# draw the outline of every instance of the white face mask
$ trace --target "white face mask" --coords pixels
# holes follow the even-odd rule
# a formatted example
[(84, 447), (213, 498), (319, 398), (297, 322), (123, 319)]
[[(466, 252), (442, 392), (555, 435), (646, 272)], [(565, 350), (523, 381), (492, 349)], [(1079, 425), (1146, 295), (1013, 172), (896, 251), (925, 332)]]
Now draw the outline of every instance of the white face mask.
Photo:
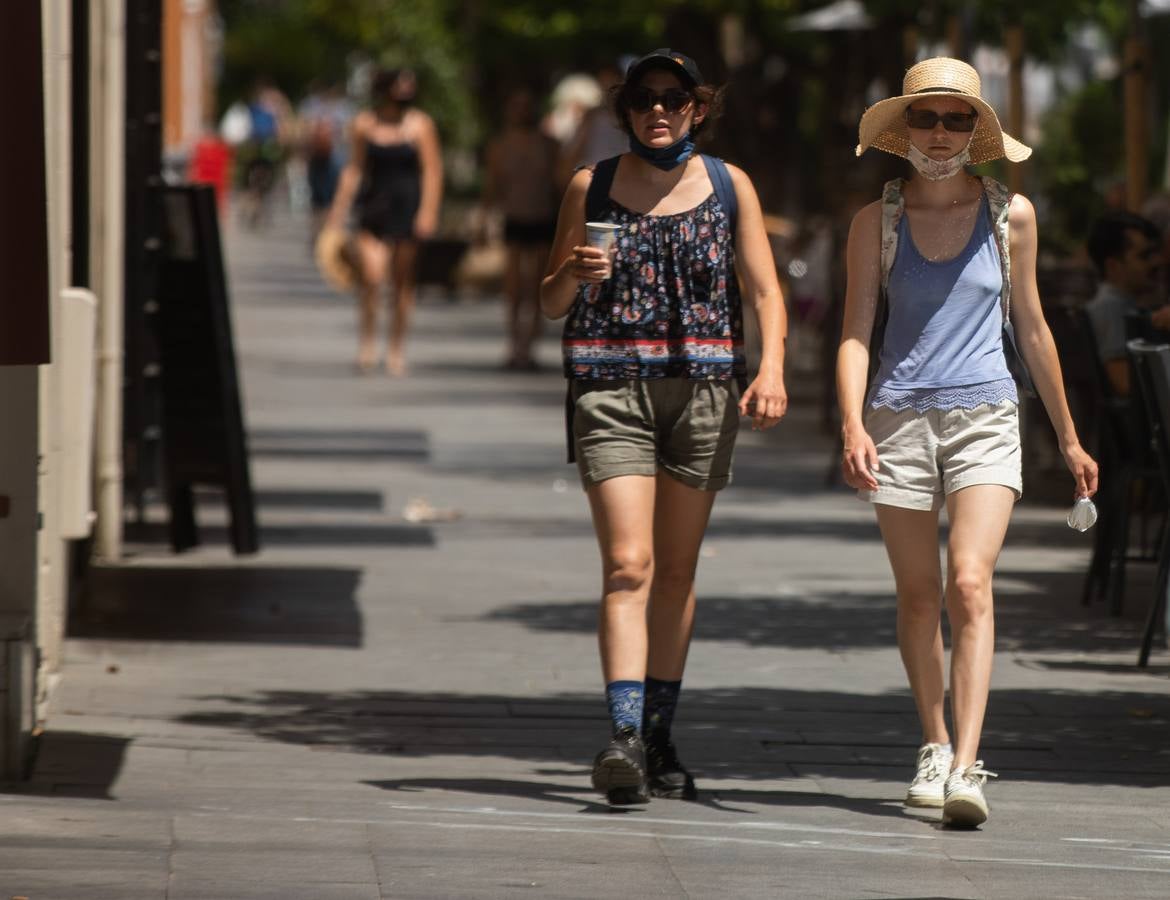
[(907, 158), (922, 177), (930, 181), (940, 181), (953, 176), (961, 171), (970, 162), (970, 139), (967, 144), (957, 155), (945, 160), (935, 160), (921, 151), (911, 142), (908, 149)]

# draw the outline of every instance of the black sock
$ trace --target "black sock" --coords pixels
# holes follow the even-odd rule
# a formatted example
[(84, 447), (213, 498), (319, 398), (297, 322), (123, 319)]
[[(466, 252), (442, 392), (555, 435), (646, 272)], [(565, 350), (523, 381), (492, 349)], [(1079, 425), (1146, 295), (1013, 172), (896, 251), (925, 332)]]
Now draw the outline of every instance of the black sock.
[(645, 681), (645, 704), (642, 730), (647, 742), (669, 740), (671, 727), (677, 705), (681, 687), (681, 681), (664, 681), (648, 676)]

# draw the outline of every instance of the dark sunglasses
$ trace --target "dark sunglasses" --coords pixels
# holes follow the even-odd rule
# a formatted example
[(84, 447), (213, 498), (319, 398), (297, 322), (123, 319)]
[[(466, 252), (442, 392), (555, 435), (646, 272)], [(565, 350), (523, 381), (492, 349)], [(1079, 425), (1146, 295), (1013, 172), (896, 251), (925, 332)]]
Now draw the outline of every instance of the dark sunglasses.
[(908, 107), (905, 112), (905, 120), (909, 128), (917, 130), (933, 130), (941, 120), (945, 130), (952, 132), (971, 132), (975, 128), (977, 113), (948, 112), (941, 114), (929, 109), (914, 109)]
[(661, 105), (667, 113), (678, 113), (686, 109), (693, 101), (692, 95), (687, 91), (673, 87), (661, 93), (656, 93), (645, 87), (637, 87), (630, 90), (627, 94), (627, 102), (630, 109), (638, 113), (645, 113), (650, 111), (657, 105)]

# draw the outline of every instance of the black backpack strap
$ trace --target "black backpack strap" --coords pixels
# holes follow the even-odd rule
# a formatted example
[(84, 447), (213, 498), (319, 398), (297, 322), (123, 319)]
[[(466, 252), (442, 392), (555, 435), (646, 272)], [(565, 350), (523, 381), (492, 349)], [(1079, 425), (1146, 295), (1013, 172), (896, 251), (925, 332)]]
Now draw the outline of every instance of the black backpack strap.
[(718, 201), (723, 208), (728, 219), (732, 239), (734, 243), (737, 228), (738, 210), (738, 201), (734, 186), (727, 166), (721, 159), (705, 154), (700, 154), (704, 163)]
[(592, 179), (587, 190), (585, 202), (585, 211), (586, 221), (598, 221), (605, 212), (605, 205), (608, 200), (611, 186), (620, 160), (620, 155), (598, 161), (594, 166)]
[(575, 398), (573, 392), (573, 381), (569, 380), (567, 384), (565, 403), (565, 421), (566, 437), (567, 463), (576, 463), (574, 426)]

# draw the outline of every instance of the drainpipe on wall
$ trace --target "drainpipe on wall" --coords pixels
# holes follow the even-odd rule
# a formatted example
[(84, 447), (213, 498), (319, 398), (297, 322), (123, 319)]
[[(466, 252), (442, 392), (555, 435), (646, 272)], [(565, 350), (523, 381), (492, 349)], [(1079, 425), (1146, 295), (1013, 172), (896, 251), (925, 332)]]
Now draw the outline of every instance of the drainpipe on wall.
[(95, 534), (95, 553), (101, 561), (115, 561), (121, 557), (123, 522), (122, 410), (124, 337), (123, 286), (124, 181), (125, 63), (125, 10), (123, 0), (92, 0), (94, 46), (91, 55), (95, 68), (91, 123), (94, 151), (91, 162), (94, 197), (96, 247), (90, 255), (100, 272), (94, 279), (100, 295), (96, 462), (98, 515)]

